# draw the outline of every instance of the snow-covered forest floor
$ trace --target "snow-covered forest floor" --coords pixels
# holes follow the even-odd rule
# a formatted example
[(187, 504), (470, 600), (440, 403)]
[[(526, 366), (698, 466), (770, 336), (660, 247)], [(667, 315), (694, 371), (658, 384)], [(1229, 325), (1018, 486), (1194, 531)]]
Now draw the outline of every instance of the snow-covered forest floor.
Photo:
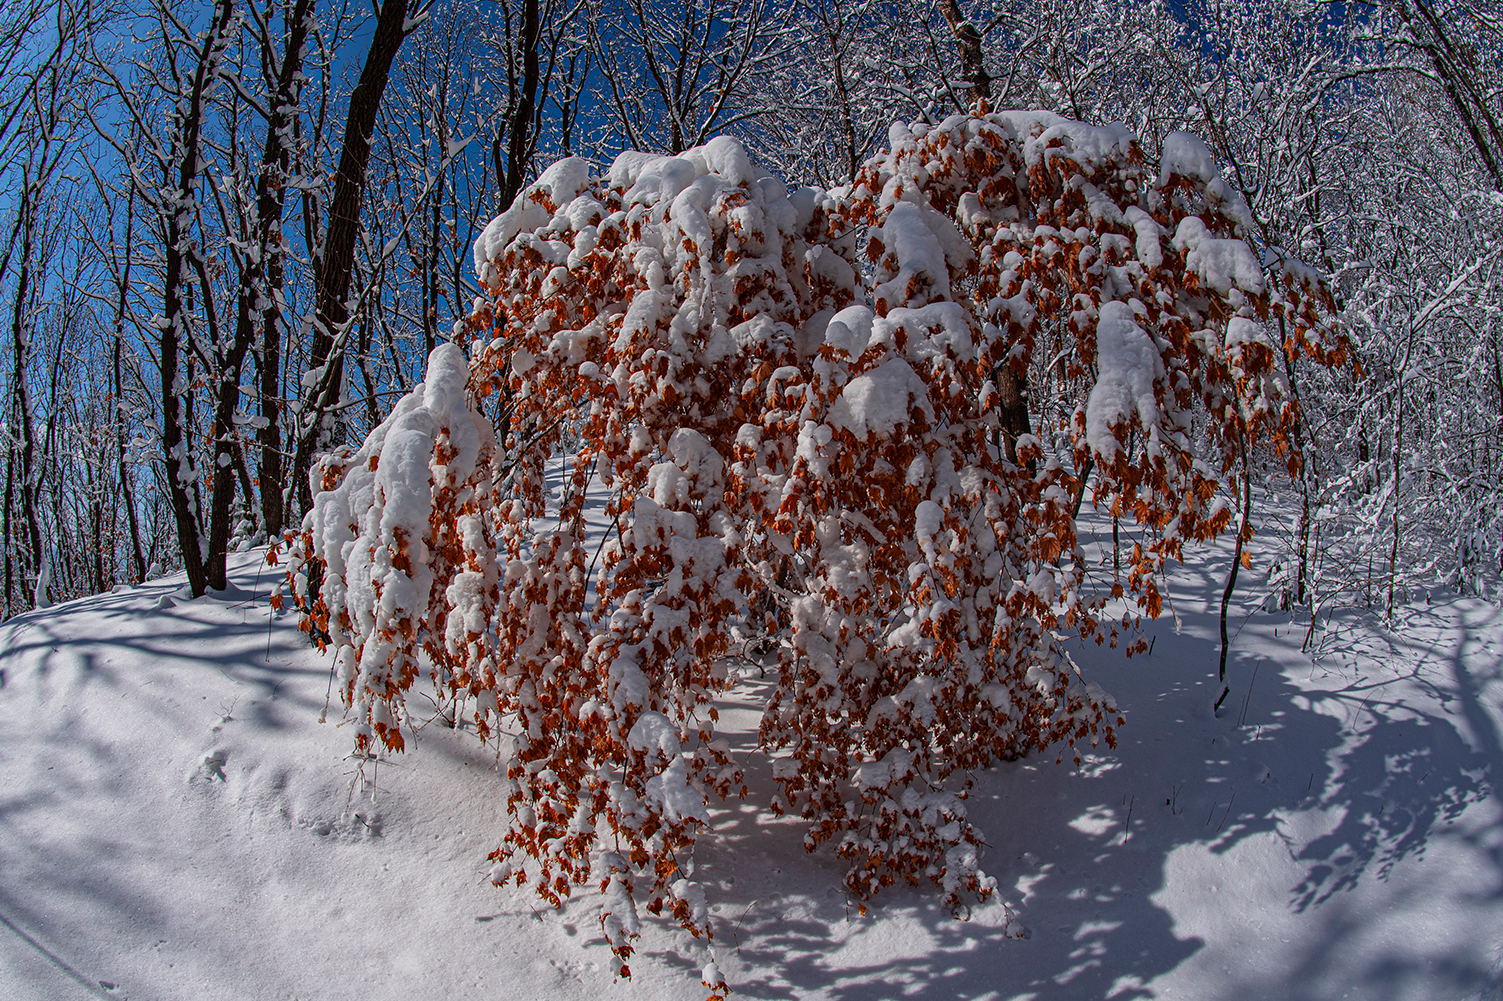
[[(1036, 757), (994, 768), (971, 806), (991, 845), (983, 861), (1002, 897), (958, 922), (921, 891), (890, 890), (862, 917), (840, 891), (838, 861), (801, 850), (802, 828), (732, 802), (700, 845), (700, 873), (716, 918), (715, 958), (741, 998), (1497, 998), (1503, 995), (1503, 813), (1493, 782), (1503, 759), (1503, 610), (1483, 601), (1437, 596), (1400, 608), (1391, 627), (1360, 609), (1324, 614), (1304, 654), (1307, 624), (1239, 602), (1228, 705), (1214, 718), (1217, 607), (1227, 554), (1177, 572), (1173, 594), (1182, 629), (1168, 615), (1152, 625), (1152, 655), (1127, 661), (1111, 650), (1079, 650), (1083, 671), (1113, 694), (1127, 719), (1118, 749), (1088, 757), (1080, 769)], [(699, 998), (706, 946), (649, 919), (628, 982), (615, 983), (589, 892), (555, 915), (524, 890), (495, 890), (484, 877), (505, 818), (490, 754), (471, 734), (428, 724), (405, 756), (366, 764), (361, 792), (337, 702), (325, 712), (329, 664), (308, 647), (292, 615), (270, 618), (266, 596), (277, 572), (252, 553), (235, 558), (230, 590), (188, 601), (180, 575), (23, 615), (0, 627), (0, 990), (4, 998)], [(766, 764), (753, 752), (757, 702), (773, 679), (752, 669), (723, 714), (754, 786), (771, 783)]]

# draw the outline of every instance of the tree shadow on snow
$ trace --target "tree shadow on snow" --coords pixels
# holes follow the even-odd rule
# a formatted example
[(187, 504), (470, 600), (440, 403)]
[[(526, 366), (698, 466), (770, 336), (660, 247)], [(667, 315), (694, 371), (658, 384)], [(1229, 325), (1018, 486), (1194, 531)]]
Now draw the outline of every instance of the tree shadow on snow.
[[(1213, 606), (1224, 567), (1213, 561), (1177, 574), (1181, 633), (1166, 619), (1152, 624), (1153, 654), (1129, 661), (1111, 650), (1077, 650), (1085, 674), (1113, 693), (1126, 717), (1117, 748), (1088, 754), (1079, 768), (1044, 755), (1000, 765), (979, 777), (970, 812), (990, 844), (982, 862), (998, 883), (1000, 900), (956, 921), (928, 891), (897, 887), (879, 896), (864, 917), (840, 889), (844, 865), (827, 851), (805, 856), (802, 824), (761, 813), (772, 787), (768, 762), (753, 750), (755, 723), (743, 728), (735, 751), (747, 762), (751, 797), (716, 810), (715, 831), (700, 842), (698, 877), (715, 907), (715, 955), (739, 996), (750, 998), (1139, 998), (1156, 996), (1155, 979), (1201, 962), (1215, 945), (1176, 918), (1174, 861), (1188, 853), (1229, 860), (1253, 844), (1280, 845), (1293, 877), (1276, 890), (1301, 931), (1257, 976), (1228, 976), (1207, 997), (1318, 999), (1353, 990), (1375, 1000), (1500, 991), (1497, 969), (1460, 945), (1407, 953), (1373, 948), (1369, 895), (1381, 884), (1387, 906), (1401, 911), (1425, 890), (1390, 878), (1442, 839), (1483, 860), (1494, 879), (1479, 881), (1468, 898), (1484, 912), (1498, 913), (1503, 838), (1466, 822), (1465, 811), (1490, 796), (1503, 753), (1498, 704), (1503, 691), (1503, 651), (1485, 645), (1500, 633), (1499, 610), (1479, 602), (1408, 609), (1392, 630), (1360, 611), (1338, 611), (1319, 632), (1315, 660), (1299, 652), (1305, 628), (1282, 615), (1239, 612), (1229, 676), (1233, 691), (1219, 719), (1209, 714), (1218, 650)], [(328, 670), (304, 655), (301, 635), (283, 627), (269, 632), (263, 593), (277, 578), (274, 570), (251, 572), (248, 562), (235, 573), (245, 593), (176, 600), (178, 581), (90, 598), (6, 623), (8, 667), (38, 656), (36, 686), (107, 685), (175, 727), (209, 727), (216, 712), (193, 691), (155, 691), (151, 665), (167, 658), (223, 675), (245, 692), (233, 713), (271, 729), (324, 708), (283, 680)], [(77, 885), (59, 889), (126, 913), (142, 905), (83, 862), (109, 854), (111, 845), (80, 843)], [(79, 727), (58, 727), (56, 756), (81, 763), (69, 773), (107, 782), (109, 746), (79, 739)], [(644, 957), (696, 977), (705, 955), (700, 945), (647, 950)], [(34, 930), (46, 919), (4, 881), (0, 902), (12, 919)], [(732, 694), (752, 721), (772, 679), (753, 676)], [(79, 636), (69, 620), (77, 612), (121, 624), (109, 637)], [(0, 797), (0, 828), (13, 827), (35, 804), (25, 797)], [(1227, 898), (1209, 906), (1233, 924), (1256, 916)], [(1250, 953), (1261, 949), (1257, 929), (1246, 927)], [(220, 642), (202, 644), (207, 619)]]
[[(268, 594), (274, 571), (258, 574), (246, 556), (231, 566), (238, 587), (191, 601), (182, 592), (182, 577), (80, 599), (16, 617), (0, 626), (0, 665), (6, 669), (6, 722), (24, 726), (25, 740), (8, 748), (10, 755), (25, 753), (32, 775), (25, 788), (0, 794), (0, 915), (7, 947), (42, 957), (65, 978), (78, 979), (75, 968), (97, 967), (112, 935), (127, 935), (148, 944), (167, 932), (170, 916), (112, 860), (157, 859), (164, 867), (190, 867), (196, 846), (157, 841), (154, 828), (123, 821), (113, 811), (131, 800), (135, 772), (119, 763), (122, 752), (158, 755), (164, 768), (172, 741), (141, 740), (142, 732), (201, 739), (205, 749), (220, 742), (219, 728), (231, 719), (263, 730), (285, 730), (317, 715), (322, 705), (309, 695), (316, 686), (286, 684), (291, 678), (326, 672), (310, 665), (302, 635), (282, 627), (268, 631)], [(182, 782), (208, 788), (224, 780), (222, 756), (216, 776), (195, 758), (176, 761)]]
[[(324, 704), (299, 694), (285, 682), (294, 676), (324, 676), (326, 666), (309, 666), (303, 634), (285, 628), (293, 613), (272, 611), (267, 599), (281, 575), (273, 568), (260, 568), (261, 554), (232, 556), (230, 588), (195, 599), (188, 598), (180, 575), (128, 589), (94, 595), (15, 617), (1, 625), (10, 684), (16, 684), (18, 668), (35, 657), (35, 671), (40, 685), (103, 684), (125, 693), (138, 692), (143, 703), (157, 702), (165, 713), (186, 702), (187, 692), (151, 692), (156, 667), (168, 665), (215, 672), (244, 690), (235, 703), (236, 714), (277, 730), (287, 725), (279, 709), (301, 714), (310, 709), (318, 712)], [(119, 627), (101, 630), (101, 620)]]
[[(1292, 874), (1279, 905), (1300, 928), (1298, 941), (1261, 945), (1256, 912), (1230, 896), (1207, 906), (1240, 930), (1254, 959), (1266, 948), (1269, 959), (1251, 973), (1212, 977), (1216, 997), (1313, 999), (1340, 996), (1356, 987), (1363, 998), (1429, 997), (1498, 989), (1498, 974), (1463, 943), (1404, 953), (1375, 946), (1370, 902), (1376, 885), (1388, 910), (1435, 905), (1425, 889), (1388, 881), (1401, 862), (1420, 860), (1439, 835), (1479, 854), (1495, 876), (1503, 872), (1503, 839), (1464, 824), (1466, 809), (1492, 795), (1495, 769), (1503, 762), (1497, 703), (1503, 681), (1503, 652), (1483, 645), (1499, 632), (1498, 609), (1485, 606), (1415, 608), (1391, 631), (1365, 612), (1339, 612), (1315, 661), (1299, 652), (1305, 629), (1285, 615), (1256, 612), (1244, 623), (1228, 672), (1233, 691), (1219, 718), (1210, 714), (1219, 643), (1208, 607), (1181, 609), (1182, 633), (1168, 621), (1153, 623), (1154, 655), (1128, 661), (1115, 651), (1077, 650), (1085, 674), (1114, 694), (1127, 719), (1115, 751), (1100, 748), (1077, 767), (1039, 756), (1001, 765), (980, 778), (970, 810), (991, 846), (982, 861), (1028, 937), (1007, 934), (1000, 907), (982, 907), (969, 922), (953, 919), (925, 892), (899, 888), (882, 893), (864, 918), (840, 891), (841, 862), (825, 852), (803, 857), (799, 824), (756, 815), (769, 781), (750, 754), (753, 797), (719, 817), (699, 853), (717, 915), (717, 952), (738, 993), (748, 998), (1134, 998), (1158, 996), (1151, 982), (1185, 964), (1206, 963), (1206, 941), (1176, 922), (1169, 877), (1176, 851), (1224, 857), (1255, 843), (1282, 847)], [(1181, 573), (1177, 590), (1219, 596), (1219, 565)], [(1495, 917), (1503, 892), (1497, 878), (1477, 884), (1468, 898)]]

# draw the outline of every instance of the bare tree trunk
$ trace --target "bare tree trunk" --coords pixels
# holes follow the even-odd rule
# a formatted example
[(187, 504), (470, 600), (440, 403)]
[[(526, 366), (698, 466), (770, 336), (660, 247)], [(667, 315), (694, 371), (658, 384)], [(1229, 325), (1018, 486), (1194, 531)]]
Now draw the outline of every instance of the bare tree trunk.
[(1391, 493), (1394, 505), (1389, 563), (1386, 615), (1390, 620), (1393, 615), (1401, 518), (1402, 499), (1400, 494), (1402, 471), (1405, 407), (1404, 390), (1405, 377), (1410, 363), (1416, 330), (1411, 326), (1397, 376), (1396, 395), (1396, 421), (1392, 461), (1393, 481)]
[(134, 231), (135, 190), (131, 190), (127, 197), (127, 221), (125, 235), (126, 252), (122, 273), (118, 281), (115, 319), (112, 348), (112, 388), (115, 399), (115, 416), (118, 477), (130, 535), (134, 560), (134, 579), (137, 584), (145, 581), (146, 563), (142, 549), (132, 473), (129, 468), (126, 439), (128, 433), (125, 410), (122, 359), (127, 300), (130, 278), (130, 248)]
[[(1026, 380), (1008, 359), (995, 368), (993, 378), (998, 391), (1000, 426), (1005, 456), (1009, 462), (1017, 463), (1017, 442), (1020, 437), (1031, 433)], [(957, 0), (940, 0), (940, 9), (954, 36), (963, 69), (970, 84), (968, 95), (971, 101), (979, 105), (991, 97), (991, 77), (984, 64), (982, 37), (975, 25), (963, 16)]]
[(104, 564), (104, 529), (103, 492), (101, 482), (102, 477), (96, 477), (91, 464), (85, 463), (84, 468), (89, 491), (92, 552), (93, 593), (101, 593), (108, 589)]
[(500, 207), (508, 208), (524, 185), (526, 171), (536, 144), (536, 121), (539, 110), (537, 95), (539, 79), (539, 62), (538, 51), (541, 40), (541, 26), (538, 0), (524, 0), (522, 32), (520, 40), (523, 70), (518, 104), (508, 125), (508, 151), (505, 178), (498, 177)]
[[(237, 463), (234, 416), (240, 400), (239, 380), (245, 356), (254, 339), (253, 300), (254, 288), (247, 285), (252, 277), (248, 269), (243, 279), (235, 334), (227, 354), (220, 362), (211, 437), (214, 446), (206, 571), (209, 587), (222, 591), (227, 583), (227, 559), (230, 530), (230, 511), (236, 489), (235, 470)], [(246, 496), (247, 503), (253, 503), (254, 497)]]
[(939, 7), (954, 36), (964, 71), (970, 84), (969, 97), (973, 103), (991, 98), (991, 76), (985, 67), (981, 32), (962, 13), (956, 0), (940, 0)]
[(209, 585), (207, 540), (202, 533), (199, 488), (184, 433), (185, 415), (179, 396), (187, 391), (188, 421), (191, 425), (192, 379), (180, 377), (178, 353), (183, 349), (185, 270), (189, 265), (191, 210), (199, 180), (200, 142), (206, 107), (233, 12), (233, 0), (218, 0), (213, 25), (204, 37), (189, 94), (176, 117), (178, 151), (177, 176), (174, 180), (170, 162), (163, 182), (175, 202), (165, 213), (165, 272), (163, 288), (164, 307), (159, 347), (163, 408), (162, 443), (170, 497), (187, 578), (193, 595), (202, 595)]
[(391, 66), (407, 30), (408, 0), (383, 0), (359, 82), (352, 93), (322, 253), (315, 303), (315, 321), (310, 354), (310, 369), (319, 375), (304, 399), (289, 489), (295, 490), (302, 511), (311, 507), (312, 495), (308, 479), (313, 453), (320, 446), (325, 419), (338, 404), (343, 378), (343, 338), (349, 317), (348, 300), (372, 133)]
[(14, 561), (12, 557), (13, 546), (11, 518), (15, 470), (14, 463), (15, 454), (13, 449), (7, 449), (3, 515), (3, 523), (0, 523), (0, 543), (3, 547), (4, 581), (3, 608), (0, 612), (0, 620), (11, 618), (14, 611), (11, 601), (14, 585)]
[[(48, 373), (47, 417), (40, 458), (32, 473), (28, 516), (34, 519), (43, 499), (43, 481), (50, 465), (55, 468), (63, 445), (59, 440), (59, 424), (63, 412), (62, 381), (68, 332), (73, 326), (73, 315), (64, 309), (57, 318), (56, 331)], [(68, 539), (69, 521), (62, 516), (63, 489), (53, 489), (52, 493), (54, 516), (52, 530), (41, 544), (40, 565), (49, 572), (40, 574), (36, 591), (39, 601), (48, 600), (47, 576), (61, 571), (62, 586), (51, 593), (63, 594), (70, 590), (71, 569), (67, 555), (78, 550)], [(80, 503), (75, 508), (75, 513), (81, 515), (83, 507)], [(82, 519), (77, 517), (70, 522), (75, 525)], [(53, 560), (54, 551), (58, 558)]]
[[(1301, 507), (1296, 538), (1296, 570), (1292, 596), (1293, 605), (1302, 607), (1306, 600), (1310, 559), (1312, 476), (1309, 458), (1311, 445), (1304, 420), (1303, 409), (1300, 405), (1298, 373), (1295, 358), (1286, 352), (1284, 356), (1286, 376), (1295, 407), (1292, 429), (1294, 440), (1293, 456), (1298, 465), (1295, 477), (1301, 496)], [(1279, 323), (1281, 344), (1288, 342), (1285, 320), (1280, 316)]]
[(1234, 592), (1243, 556), (1244, 546), (1249, 530), (1251, 506), (1251, 489), (1249, 451), (1250, 445), (1244, 425), (1239, 435), (1239, 448), (1241, 453), (1243, 500), (1240, 521), (1234, 547), (1233, 560), (1221, 601), (1219, 620), (1221, 645), (1218, 678), (1223, 687), (1212, 709), (1219, 709), (1229, 693), (1229, 687), (1226, 681), (1226, 666), (1229, 652), (1228, 621), (1229, 604)]
[(290, 171), (294, 128), (300, 103), (304, 51), (314, 18), (315, 0), (297, 0), (288, 21), (286, 44), (278, 73), (257, 186), (257, 222), (265, 269), (261, 281), (265, 304), (260, 316), (259, 387), (261, 417), (266, 421), (257, 431), (262, 525), (270, 540), (280, 537), (284, 524), (282, 435), (280, 425), (282, 314), (285, 274), (282, 247), (282, 220)]
[(41, 567), (43, 556), (42, 536), (37, 517), (36, 431), (26, 372), (31, 322), (27, 314), (32, 288), (32, 269), (35, 246), (37, 201), (40, 196), (37, 183), (27, 177), (16, 224), (20, 228), (21, 250), (18, 266), (18, 276), (11, 318), (13, 381), (13, 415), (21, 438), (20, 461), (20, 503), (24, 513), (30, 570), (36, 571)]

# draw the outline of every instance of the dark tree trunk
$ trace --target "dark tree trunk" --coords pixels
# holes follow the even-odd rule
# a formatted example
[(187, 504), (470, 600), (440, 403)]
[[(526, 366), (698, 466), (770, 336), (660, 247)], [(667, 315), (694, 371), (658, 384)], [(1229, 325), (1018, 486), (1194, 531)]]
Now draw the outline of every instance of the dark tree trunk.
[[(1013, 363), (1009, 361), (997, 366), (993, 378), (998, 390), (1000, 426), (1004, 454), (1009, 462), (1017, 463), (1017, 442), (1020, 437), (1031, 433), (1025, 376), (1019, 374)], [(982, 37), (976, 26), (964, 17), (956, 0), (941, 0), (940, 9), (954, 36), (958, 53), (969, 83), (968, 97), (978, 105), (991, 98), (991, 77), (984, 64)]]
[(117, 403), (117, 465), (122, 499), (132, 547), (134, 582), (139, 584), (145, 581), (146, 563), (142, 547), (139, 522), (136, 506), (135, 493), (128, 461), (126, 442), (127, 427), (124, 419), (123, 389), (121, 364), (122, 339), (118, 330), (113, 347), (113, 365), (114, 387)]
[(284, 525), (282, 433), (280, 426), (282, 307), (285, 268), (282, 257), (282, 220), (291, 165), (292, 132), (299, 107), (304, 47), (313, 22), (314, 0), (297, 0), (289, 19), (287, 41), (279, 71), (257, 187), (257, 219), (265, 272), (262, 278), (265, 300), (260, 319), (259, 386), (261, 416), (266, 423), (256, 431), (259, 445), (258, 473), (262, 524), (271, 542), (281, 535)]
[(1213, 711), (1219, 709), (1229, 693), (1229, 687), (1226, 681), (1226, 668), (1229, 652), (1228, 619), (1229, 604), (1236, 586), (1250, 523), (1251, 493), (1249, 450), (1250, 443), (1244, 426), (1239, 435), (1239, 446), (1241, 454), (1243, 499), (1239, 526), (1234, 546), (1233, 560), (1221, 601), (1219, 621), (1221, 643), (1218, 676), (1222, 689), (1213, 707)]
[(116, 425), (117, 471), (122, 499), (131, 540), (134, 563), (133, 580), (138, 584), (145, 581), (146, 564), (142, 548), (132, 477), (129, 467), (126, 440), (127, 433), (122, 358), (127, 301), (130, 279), (130, 255), (128, 251), (132, 241), (134, 230), (135, 190), (127, 195), (127, 219), (125, 235), (126, 253), (122, 271), (117, 282), (117, 295), (112, 354), (112, 389), (114, 396)]
[(13, 408), (15, 423), (20, 433), (20, 501), (25, 519), (26, 538), (30, 569), (39, 573), (43, 555), (42, 536), (37, 518), (35, 429), (26, 371), (29, 342), (29, 324), (27, 318), (27, 304), (31, 289), (31, 270), (36, 224), (36, 200), (40, 193), (29, 182), (24, 189), (17, 221), (21, 242), (18, 277), (11, 320), (13, 379)]
[[(214, 448), (206, 570), (209, 587), (222, 591), (227, 583), (227, 561), (231, 508), (236, 488), (235, 475), (236, 457), (235, 450), (237, 429), (234, 420), (240, 399), (239, 381), (245, 356), (254, 338), (253, 299), (255, 286), (248, 286), (252, 274), (248, 269), (243, 278), (235, 333), (227, 354), (220, 359), (211, 437)], [(247, 496), (247, 504), (254, 499)]]
[(165, 217), (164, 306), (159, 351), (163, 405), (162, 442), (171, 505), (188, 582), (194, 596), (202, 595), (209, 585), (206, 548), (200, 520), (199, 485), (188, 455), (190, 448), (184, 434), (184, 412), (180, 395), (186, 394), (190, 423), (192, 400), (191, 375), (180, 384), (178, 361), (184, 317), (184, 277), (191, 226), (188, 209), (198, 184), (199, 146), (206, 101), (217, 70), (216, 64), (233, 11), (232, 0), (219, 0), (213, 25), (202, 44), (189, 96), (177, 123), (180, 158), (174, 183), (172, 163), (167, 164), (163, 188), (171, 192), (181, 207), (169, 209)]
[(7, 449), (5, 485), (3, 498), (4, 506), (0, 521), (0, 544), (3, 548), (4, 580), (3, 606), (0, 610), (0, 621), (10, 618), (13, 614), (12, 595), (14, 584), (14, 561), (12, 557), (13, 546), (11, 518), (15, 469), (14, 464), (15, 454), (13, 449)]
[(521, 31), (517, 42), (522, 54), (522, 74), (518, 80), (513, 67), (509, 72), (508, 109), (503, 128), (506, 154), (502, 156), (503, 134), (499, 132), (492, 141), (492, 160), (498, 188), (498, 209), (503, 212), (510, 206), (525, 184), (527, 170), (536, 147), (538, 126), (541, 109), (538, 96), (540, 77), (541, 14), (539, 0), (524, 0)]
[(539, 0), (525, 0), (521, 41), (523, 64), (520, 99), (509, 126), (507, 169), (500, 195), (502, 208), (509, 207), (524, 185), (526, 172), (536, 140), (537, 96), (540, 71), (538, 50), (541, 40)]
[(319, 447), (324, 418), (337, 405), (343, 380), (343, 351), (340, 339), (349, 318), (348, 302), (372, 132), (392, 64), (405, 35), (408, 0), (383, 0), (360, 79), (351, 97), (322, 252), (315, 304), (315, 322), (310, 353), (310, 368), (319, 376), (304, 399), (292, 471), (293, 483), (302, 511), (311, 507), (312, 495), (308, 480), (313, 452)]
[(958, 52), (969, 83), (969, 98), (973, 103), (991, 98), (991, 77), (984, 64), (981, 34), (974, 24), (964, 17), (956, 0), (941, 0), (940, 8), (955, 38)]

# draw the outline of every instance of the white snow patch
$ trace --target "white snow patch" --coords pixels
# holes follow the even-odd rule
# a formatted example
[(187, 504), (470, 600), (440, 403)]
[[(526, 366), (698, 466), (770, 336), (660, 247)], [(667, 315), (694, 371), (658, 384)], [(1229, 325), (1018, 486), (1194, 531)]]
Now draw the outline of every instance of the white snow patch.
[(927, 396), (927, 385), (902, 358), (891, 358), (876, 368), (851, 380), (829, 410), (828, 423), (846, 430), (861, 440), (870, 435), (889, 437), (899, 426), (911, 423), (915, 409), (931, 421), (935, 418)]
[(1087, 402), (1087, 443), (1105, 462), (1110, 463), (1122, 449), (1111, 428), (1113, 424), (1136, 417), (1145, 429), (1155, 427), (1159, 413), (1154, 388), (1155, 379), (1162, 375), (1162, 361), (1153, 340), (1137, 324), (1134, 312), (1127, 304), (1115, 301), (1102, 304), (1097, 325), (1098, 376)]

